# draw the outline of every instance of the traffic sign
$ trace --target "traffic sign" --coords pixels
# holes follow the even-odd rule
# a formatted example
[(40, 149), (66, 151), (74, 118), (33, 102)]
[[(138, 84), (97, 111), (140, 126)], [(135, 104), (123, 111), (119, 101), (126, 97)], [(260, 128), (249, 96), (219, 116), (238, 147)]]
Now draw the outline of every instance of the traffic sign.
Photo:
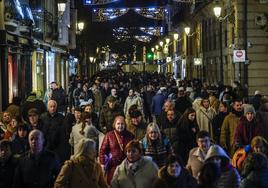
[(239, 62), (245, 62), (246, 59), (245, 50), (233, 50), (233, 61), (234, 63)]

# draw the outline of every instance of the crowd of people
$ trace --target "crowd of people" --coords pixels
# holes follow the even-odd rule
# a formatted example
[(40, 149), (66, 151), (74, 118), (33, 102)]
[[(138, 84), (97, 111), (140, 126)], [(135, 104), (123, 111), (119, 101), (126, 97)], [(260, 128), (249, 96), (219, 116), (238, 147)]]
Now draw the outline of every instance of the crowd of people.
[(268, 188), (268, 115), (268, 98), (258, 90), (253, 97), (244, 96), (243, 88), (238, 82), (234, 82), (232, 86), (225, 86), (221, 84), (206, 84), (197, 79), (176, 81), (172, 75), (164, 75), (157, 73), (125, 73), (121, 71), (108, 70), (99, 72), (91, 78), (72, 77), (67, 92), (56, 82), (52, 82), (42, 101), (33, 92), (22, 102), (18, 97), (14, 97), (13, 102), (0, 115), (0, 188), (17, 188), (21, 187), (38, 188), (62, 187), (131, 188), (250, 188)]

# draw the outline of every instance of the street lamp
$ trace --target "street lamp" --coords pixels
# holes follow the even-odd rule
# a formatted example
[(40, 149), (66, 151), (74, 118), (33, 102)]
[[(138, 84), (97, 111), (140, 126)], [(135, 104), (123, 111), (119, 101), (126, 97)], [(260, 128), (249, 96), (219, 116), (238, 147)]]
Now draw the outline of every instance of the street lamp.
[(178, 33), (174, 33), (173, 38), (174, 36), (174, 40), (178, 40), (179, 36), (179, 34)]
[(78, 31), (82, 31), (84, 28), (84, 22), (81, 22), (77, 23), (77, 25)]
[(160, 41), (159, 44), (162, 48), (164, 43), (163, 42), (163, 41)]
[(153, 53), (155, 50), (155, 48), (152, 47), (151, 50)]
[(166, 38), (165, 41), (166, 39), (166, 44), (168, 45), (170, 41), (170, 38)]
[(95, 58), (91, 56), (92, 57), (89, 57), (90, 62), (93, 63), (95, 62)]
[(190, 27), (185, 27), (184, 30), (187, 36), (190, 34)]
[(157, 46), (156, 44), (155, 49), (158, 50), (159, 48), (158, 44)]
[(221, 10), (222, 8), (218, 5), (217, 5), (213, 8), (214, 14), (218, 19), (221, 15)]
[(59, 18), (61, 19), (63, 15), (66, 8), (66, 3), (59, 3), (57, 4), (58, 8)]

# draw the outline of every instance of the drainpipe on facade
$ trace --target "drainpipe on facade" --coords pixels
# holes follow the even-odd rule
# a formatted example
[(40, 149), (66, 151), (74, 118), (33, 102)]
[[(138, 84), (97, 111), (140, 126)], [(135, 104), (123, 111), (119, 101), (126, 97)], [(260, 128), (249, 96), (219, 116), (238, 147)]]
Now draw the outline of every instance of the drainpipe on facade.
[(246, 62), (244, 64), (244, 78), (245, 94), (247, 98), (248, 96), (248, 62), (247, 64), (248, 58), (247, 52), (248, 44), (248, 40), (247, 36), (248, 32), (247, 33), (248, 25), (248, 12), (247, 14), (248, 8), (248, 0), (245, 0), (244, 3), (244, 42), (245, 56), (245, 60)]
[(222, 23), (220, 20), (219, 25), (219, 38), (220, 42), (219, 40), (220, 46), (220, 80), (222, 84), (224, 84), (224, 80), (223, 76), (224, 78), (223, 69), (223, 54), (222, 39)]
[(8, 101), (8, 95), (7, 70), (7, 52), (6, 43), (7, 45), (6, 38), (6, 34), (4, 16), (5, 13), (4, 8), (5, 2), (4, 0), (0, 0), (0, 71), (1, 75), (0, 86), (0, 111), (1, 111), (7, 107)]

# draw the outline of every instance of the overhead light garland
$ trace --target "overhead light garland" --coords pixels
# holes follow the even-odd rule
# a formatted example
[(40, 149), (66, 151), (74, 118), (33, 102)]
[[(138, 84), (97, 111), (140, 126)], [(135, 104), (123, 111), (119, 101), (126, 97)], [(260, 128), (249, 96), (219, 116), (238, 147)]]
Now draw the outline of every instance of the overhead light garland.
[(139, 29), (143, 32), (150, 35), (157, 36), (162, 36), (164, 33), (164, 27), (140, 27)]
[(164, 20), (165, 18), (165, 14), (168, 14), (168, 10), (163, 7), (156, 7), (148, 8), (144, 7), (146, 8), (99, 8), (93, 9), (93, 21), (99, 22), (103, 22), (114, 19), (125, 14), (129, 11), (131, 10), (140, 15), (150, 19), (160, 20)]
[(149, 36), (144, 35), (142, 36), (134, 36), (135, 39), (141, 42), (148, 43), (150, 42), (152, 38)]
[(160, 7), (154, 8), (154, 7), (152, 8), (135, 8), (134, 11), (139, 14), (143, 16), (151, 19), (162, 20), (165, 18), (165, 13), (168, 13), (167, 9), (163, 8), (165, 7)]
[(130, 32), (128, 28), (120, 27), (118, 28), (113, 29), (113, 34), (114, 38), (118, 40), (125, 41), (129, 40), (131, 38), (130, 36)]
[(102, 5), (111, 3), (119, 1), (120, 0), (84, 0), (84, 5)]
[(127, 13), (129, 9), (127, 8), (114, 8), (116, 9), (110, 8), (101, 8), (97, 9), (93, 9), (93, 21), (99, 22), (103, 22), (114, 19)]

